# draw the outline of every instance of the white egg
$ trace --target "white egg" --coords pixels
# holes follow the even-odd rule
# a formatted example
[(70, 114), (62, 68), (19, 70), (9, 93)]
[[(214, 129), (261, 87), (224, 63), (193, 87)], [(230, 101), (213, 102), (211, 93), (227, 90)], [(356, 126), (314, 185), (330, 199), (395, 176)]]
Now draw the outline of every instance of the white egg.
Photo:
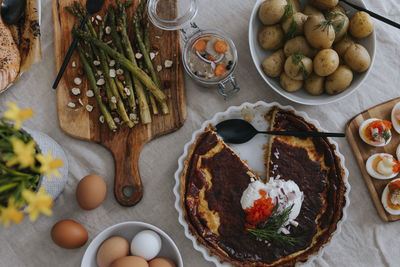
[(365, 121), (360, 125), (359, 130), (359, 134), (362, 140), (366, 143), (373, 146), (379, 147), (384, 146), (390, 142), (392, 138), (392, 135), (390, 129), (389, 132), (390, 137), (389, 140), (386, 142), (380, 142), (368, 140), (365, 137), (363, 133), (363, 129), (369, 124), (374, 121), (380, 120), (376, 118), (372, 118)]
[[(393, 107), (391, 114), (391, 119), (393, 127), (394, 128), (396, 132), (400, 134), (400, 102)], [(397, 119), (396, 117), (397, 114)]]
[(394, 161), (394, 157), (392, 155), (385, 153), (380, 153), (370, 156), (366, 162), (366, 169), (368, 173), (368, 174), (374, 178), (383, 180), (386, 179), (390, 179), (396, 176), (399, 173), (393, 173), (389, 175), (383, 175), (373, 168), (373, 164), (374, 160), (378, 157), (382, 157), (386, 156), (392, 158)]
[(157, 256), (161, 249), (161, 246), (162, 242), (160, 236), (155, 232), (151, 230), (146, 230), (139, 232), (133, 239), (131, 243), (131, 253), (132, 255), (141, 257), (148, 261), (152, 259)]
[[(383, 206), (387, 212), (393, 215), (400, 215), (400, 209), (393, 209), (390, 207), (389, 206), (387, 200), (389, 192), (389, 184), (391, 183), (388, 183), (385, 188), (382, 194), (381, 200), (383, 205)], [(391, 182), (395, 181), (400, 180), (400, 178), (398, 178), (391, 181)]]

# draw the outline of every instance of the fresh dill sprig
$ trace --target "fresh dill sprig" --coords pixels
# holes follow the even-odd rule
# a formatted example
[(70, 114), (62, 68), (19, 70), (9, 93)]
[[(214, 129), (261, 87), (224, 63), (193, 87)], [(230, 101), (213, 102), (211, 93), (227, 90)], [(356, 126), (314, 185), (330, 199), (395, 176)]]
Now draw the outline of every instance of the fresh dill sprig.
[(292, 0), (288, 0), (287, 3), (287, 5), (285, 7), (284, 13), (282, 17), (280, 22), (282, 23), (286, 21), (289, 18), (293, 16), (294, 12), (294, 10)]
[(299, 65), (299, 70), (297, 74), (301, 74), (305, 80), (306, 79), (307, 79), (309, 75), (309, 73), (306, 69), (304, 64), (302, 60), (303, 60), (304, 56), (305, 57), (302, 52), (298, 51), (299, 52), (296, 52), (291, 55), (292, 61), (293, 64), (298, 65)]
[(314, 30), (321, 29), (323, 31), (327, 30), (326, 31), (328, 36), (329, 34), (329, 27), (333, 26), (333, 20), (331, 19), (327, 19), (322, 21), (314, 27)]
[(337, 34), (343, 29), (345, 22), (345, 16), (342, 12), (338, 12), (332, 11), (328, 13), (327, 18), (331, 20), (332, 20), (332, 25), (334, 29), (335, 33), (336, 34)]
[(246, 230), (251, 234), (260, 239), (268, 241), (274, 241), (282, 245), (289, 245), (293, 246), (300, 242), (302, 238), (300, 237), (296, 237), (285, 235), (281, 233), (278, 233), (278, 231), (289, 218), (291, 212), (293, 208), (294, 204), (279, 213), (276, 205), (268, 220), (264, 223), (260, 223), (256, 229), (247, 228)]
[(296, 33), (298, 29), (298, 25), (293, 16), (292, 15), (290, 25), (286, 33), (285, 34), (285, 40), (289, 40), (295, 37), (296, 35)]

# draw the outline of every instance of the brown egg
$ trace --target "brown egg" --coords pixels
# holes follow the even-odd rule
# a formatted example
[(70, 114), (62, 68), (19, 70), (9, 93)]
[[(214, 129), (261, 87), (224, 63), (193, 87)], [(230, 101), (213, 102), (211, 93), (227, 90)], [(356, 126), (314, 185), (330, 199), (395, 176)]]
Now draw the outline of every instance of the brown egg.
[(91, 174), (84, 177), (78, 184), (76, 190), (76, 198), (78, 202), (82, 209), (89, 210), (95, 209), (102, 203), (105, 198), (107, 189), (106, 184), (103, 178), (95, 174)]
[(147, 262), (147, 261), (140, 257), (136, 256), (125, 256), (127, 257), (120, 258), (115, 261), (111, 266), (112, 267), (149, 267), (149, 265)]
[(156, 258), (150, 261), (149, 263), (149, 267), (176, 267), (175, 263), (171, 260), (167, 258), (165, 258), (159, 257), (161, 258)]
[(125, 238), (118, 236), (113, 236), (108, 239), (102, 243), (102, 244), (98, 250), (96, 258), (97, 265), (100, 267), (110, 267), (113, 262), (118, 259), (127, 256), (129, 253), (129, 249), (130, 247), (128, 242)]
[(62, 220), (54, 225), (51, 231), (51, 236), (54, 243), (63, 248), (70, 249), (78, 248), (83, 246), (87, 242), (88, 238), (88, 233), (86, 229), (80, 224), (72, 220)]

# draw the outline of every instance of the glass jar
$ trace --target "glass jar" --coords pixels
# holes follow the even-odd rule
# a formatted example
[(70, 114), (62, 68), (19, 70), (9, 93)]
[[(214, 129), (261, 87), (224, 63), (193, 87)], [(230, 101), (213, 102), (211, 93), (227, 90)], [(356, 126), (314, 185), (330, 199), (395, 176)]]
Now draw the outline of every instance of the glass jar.
[[(164, 30), (180, 30), (183, 38), (184, 43), (182, 60), (185, 69), (190, 77), (202, 86), (211, 87), (217, 86), (219, 93), (227, 100), (236, 94), (240, 89), (233, 74), (236, 68), (238, 59), (236, 47), (231, 39), (223, 32), (215, 29), (205, 30), (200, 29), (193, 20), (197, 13), (197, 0), (150, 0), (148, 6), (148, 14), (150, 19), (154, 25)], [(174, 8), (170, 5), (176, 5), (177, 10), (176, 15), (171, 15), (170, 12), (161, 12), (166, 8)], [(168, 13), (167, 17), (164, 13)]]

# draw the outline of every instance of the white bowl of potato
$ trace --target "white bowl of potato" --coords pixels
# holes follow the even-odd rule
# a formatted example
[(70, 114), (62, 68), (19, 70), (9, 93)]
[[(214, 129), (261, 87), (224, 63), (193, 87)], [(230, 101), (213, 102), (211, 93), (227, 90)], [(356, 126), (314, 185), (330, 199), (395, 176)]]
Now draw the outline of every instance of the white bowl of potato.
[[(331, 8), (339, 1), (335, 0), (257, 0), (252, 12), (249, 25), (249, 43), (252, 59), (258, 71), (267, 84), (279, 94), (294, 102), (307, 105), (321, 105), (337, 101), (349, 95), (359, 88), (368, 75), (373, 66), (375, 54), (375, 41), (374, 20), (364, 12), (360, 13), (345, 4)], [(362, 7), (366, 7), (362, 0), (352, 0), (352, 3)]]

